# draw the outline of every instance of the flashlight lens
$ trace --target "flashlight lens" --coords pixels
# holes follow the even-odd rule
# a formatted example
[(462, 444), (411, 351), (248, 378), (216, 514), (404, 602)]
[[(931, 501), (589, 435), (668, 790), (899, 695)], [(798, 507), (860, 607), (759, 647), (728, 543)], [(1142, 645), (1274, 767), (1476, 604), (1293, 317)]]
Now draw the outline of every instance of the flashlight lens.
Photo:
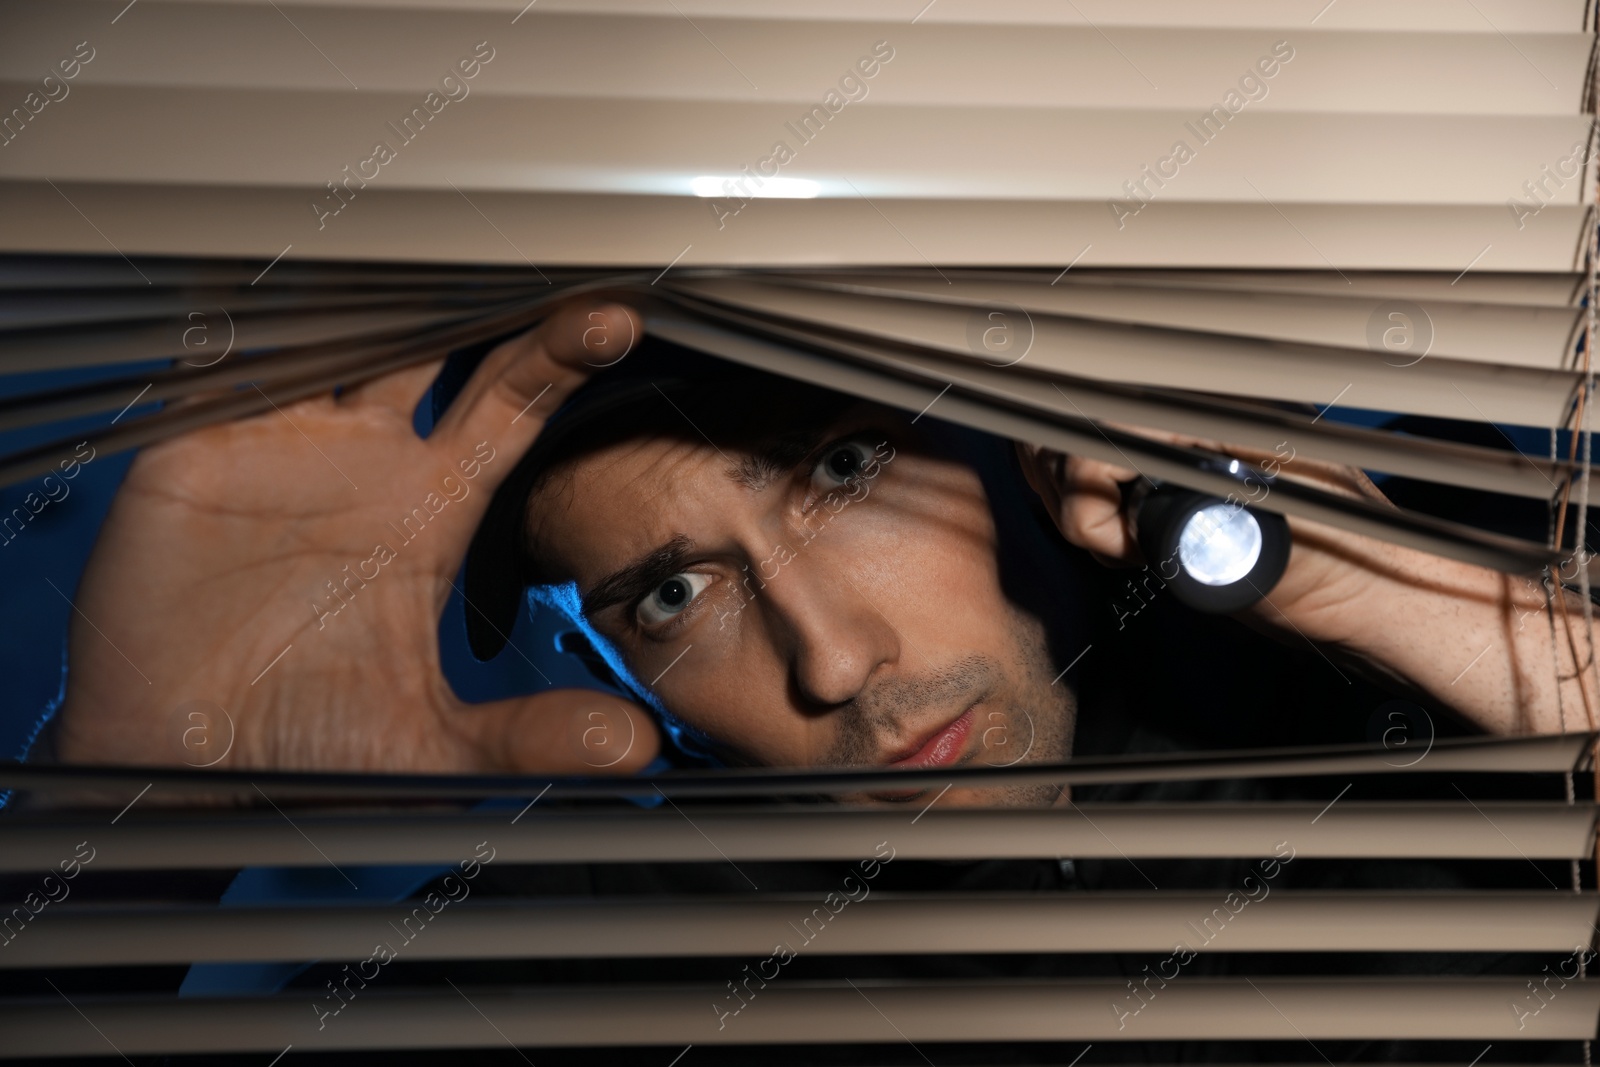
[(1245, 507), (1219, 502), (1196, 511), (1187, 522), (1179, 538), (1178, 551), (1180, 561), (1187, 573), (1200, 583), (1210, 586), (1225, 586), (1239, 581), (1251, 572), (1261, 555), (1263, 540), (1261, 528), (1254, 516)]

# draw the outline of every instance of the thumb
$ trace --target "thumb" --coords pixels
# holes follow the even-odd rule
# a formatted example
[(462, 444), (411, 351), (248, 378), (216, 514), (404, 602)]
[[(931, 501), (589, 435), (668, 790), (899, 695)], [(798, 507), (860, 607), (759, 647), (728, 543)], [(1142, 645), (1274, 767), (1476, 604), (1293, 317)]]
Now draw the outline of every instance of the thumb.
[[(594, 373), (621, 360), (643, 333), (638, 313), (622, 305), (573, 302), (556, 309), (537, 327), (498, 346), (488, 354), (440, 420), (429, 440), (452, 456), (483, 441), (514, 456), (521, 456), (538, 436), (545, 420)], [(486, 481), (491, 489), (510, 473), (510, 464), (497, 466)]]
[(661, 748), (661, 735), (649, 711), (631, 701), (596, 690), (573, 688), (556, 690), (479, 706), (464, 712), (477, 720), (477, 740), (483, 767), (506, 773), (566, 775), (625, 775), (638, 772), (655, 759)]

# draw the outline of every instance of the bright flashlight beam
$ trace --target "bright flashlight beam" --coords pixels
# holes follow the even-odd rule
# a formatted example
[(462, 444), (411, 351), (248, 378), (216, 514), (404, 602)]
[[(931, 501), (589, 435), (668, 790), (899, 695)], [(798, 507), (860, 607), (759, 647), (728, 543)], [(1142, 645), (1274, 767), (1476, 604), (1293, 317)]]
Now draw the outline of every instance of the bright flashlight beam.
[(1180, 535), (1178, 550), (1181, 564), (1198, 581), (1209, 586), (1228, 585), (1239, 581), (1249, 574), (1261, 556), (1263, 545), (1263, 534), (1255, 517), (1241, 507), (1219, 502), (1194, 513)]

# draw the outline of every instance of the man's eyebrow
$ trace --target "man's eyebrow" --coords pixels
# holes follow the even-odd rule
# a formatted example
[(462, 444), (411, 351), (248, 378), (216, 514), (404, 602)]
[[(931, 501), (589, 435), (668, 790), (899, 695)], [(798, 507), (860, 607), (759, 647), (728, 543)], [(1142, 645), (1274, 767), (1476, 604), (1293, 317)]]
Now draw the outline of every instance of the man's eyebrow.
[(813, 426), (771, 438), (752, 447), (747, 455), (743, 456), (728, 473), (738, 483), (753, 491), (760, 491), (773, 482), (787, 475), (814, 452), (832, 431), (833, 426)]
[(677, 534), (667, 542), (628, 563), (599, 581), (589, 593), (583, 597), (582, 608), (584, 616), (590, 617), (606, 608), (635, 599), (683, 568), (685, 560), (693, 550), (694, 542), (685, 534)]

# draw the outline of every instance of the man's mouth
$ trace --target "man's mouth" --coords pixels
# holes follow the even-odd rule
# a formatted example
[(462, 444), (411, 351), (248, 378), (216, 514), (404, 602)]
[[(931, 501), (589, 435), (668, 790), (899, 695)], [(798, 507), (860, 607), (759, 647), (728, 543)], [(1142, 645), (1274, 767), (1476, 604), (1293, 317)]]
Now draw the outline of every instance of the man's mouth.
[(939, 766), (956, 762), (964, 752), (975, 718), (976, 704), (954, 720), (927, 737), (914, 748), (900, 753), (887, 761), (888, 766), (901, 769)]

